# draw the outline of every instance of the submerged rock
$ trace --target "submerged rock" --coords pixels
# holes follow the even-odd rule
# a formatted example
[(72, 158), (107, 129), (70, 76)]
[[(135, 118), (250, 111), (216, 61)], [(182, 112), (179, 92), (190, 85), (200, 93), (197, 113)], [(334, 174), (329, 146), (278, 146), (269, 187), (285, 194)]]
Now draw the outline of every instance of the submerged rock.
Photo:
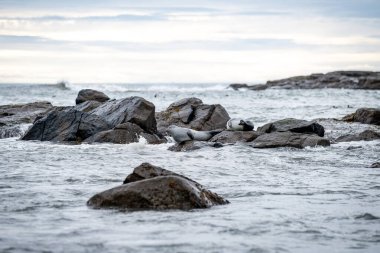
[(366, 124), (369, 124), (380, 125), (380, 109), (374, 108), (359, 108), (356, 112), (348, 115), (347, 115), (341, 119), (344, 121), (349, 122), (358, 122)]
[(81, 89), (78, 94), (75, 102), (78, 104), (88, 101), (90, 101), (105, 102), (109, 100), (110, 98), (102, 92), (96, 90), (88, 89)]
[(224, 131), (216, 135), (209, 140), (211, 142), (227, 143), (246, 142), (250, 142), (257, 138), (260, 134), (258, 132), (254, 131)]
[(374, 163), (369, 167), (372, 168), (380, 168), (380, 162), (376, 162)]
[(380, 89), (380, 72), (362, 71), (337, 71), (324, 74), (319, 73), (306, 76), (298, 76), (277, 80), (271, 81), (267, 81), (266, 84), (251, 85), (239, 84), (231, 84), (229, 87), (236, 90), (242, 88), (252, 90), (261, 90), (271, 88), (294, 89), (310, 89), (333, 88), (360, 89), (371, 89), (375, 90)]
[(158, 131), (165, 134), (167, 129), (170, 125), (174, 125), (201, 131), (205, 131), (218, 129), (225, 128), (227, 122), (230, 118), (227, 112), (224, 107), (218, 104), (214, 105), (209, 105), (203, 104), (202, 100), (193, 97), (183, 99), (171, 104), (165, 111), (157, 113), (156, 116), (157, 121)]
[(372, 130), (366, 130), (358, 134), (353, 134), (345, 135), (340, 137), (335, 140), (337, 142), (341, 142), (360, 141), (370, 141), (378, 139), (380, 139), (380, 133), (378, 133)]
[(87, 203), (90, 206), (97, 208), (110, 208), (133, 209), (153, 209), (157, 210), (174, 209), (178, 209), (187, 210), (197, 208), (208, 208), (214, 205), (220, 205), (230, 203), (218, 195), (206, 189), (198, 183), (188, 178), (175, 173), (147, 163), (144, 163), (134, 169), (133, 173), (128, 176), (122, 185), (97, 194), (90, 198)]
[(285, 119), (269, 123), (261, 127), (259, 127), (257, 131), (261, 133), (262, 133), (284, 132), (288, 131), (292, 132), (297, 133), (317, 134), (318, 136), (323, 137), (324, 135), (324, 127), (321, 125), (315, 122), (309, 121), (290, 118), (286, 118), (288, 119)]
[(41, 117), (54, 108), (54, 106), (49, 102), (33, 102), (35, 103), (20, 104), (4, 105), (0, 106), (0, 138), (18, 137), (22, 135), (24, 131), (22, 124), (29, 124), (34, 122), (36, 118)]
[(306, 134), (291, 132), (273, 132), (275, 133), (265, 134), (261, 135), (254, 140), (250, 145), (255, 148), (270, 148), (285, 147), (304, 148), (310, 146), (310, 147), (319, 146), (330, 146), (330, 141), (317, 135), (313, 134)]

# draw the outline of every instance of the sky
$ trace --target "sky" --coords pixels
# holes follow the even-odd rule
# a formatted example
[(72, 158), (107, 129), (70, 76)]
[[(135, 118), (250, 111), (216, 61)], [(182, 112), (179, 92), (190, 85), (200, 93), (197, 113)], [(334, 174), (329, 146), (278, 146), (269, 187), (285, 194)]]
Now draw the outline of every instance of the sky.
[(280, 78), (339, 70), (380, 70), (380, 0), (268, 0), (264, 1), (252, 0), (191, 0), (143, 0), (133, 1), (67, 0), (63, 1), (45, 0), (0, 0), (0, 83), (53, 83), (64, 80), (74, 83), (246, 83), (254, 84)]

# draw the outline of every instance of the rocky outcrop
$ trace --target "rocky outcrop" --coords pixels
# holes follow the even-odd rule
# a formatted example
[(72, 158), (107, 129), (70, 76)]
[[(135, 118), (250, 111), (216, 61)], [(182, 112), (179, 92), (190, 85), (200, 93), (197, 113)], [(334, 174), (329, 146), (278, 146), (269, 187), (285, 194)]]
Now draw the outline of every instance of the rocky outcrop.
[(22, 125), (23, 124), (28, 124), (33, 123), (36, 118), (40, 116), (45, 114), (54, 108), (52, 104), (48, 102), (33, 102), (35, 103), (20, 104), (8, 105), (4, 105), (0, 106), (0, 139), (2, 138), (17, 137), (22, 135), (24, 131)]
[(252, 90), (261, 90), (271, 88), (294, 89), (310, 89), (333, 88), (360, 89), (371, 89), (375, 90), (380, 89), (380, 72), (362, 71), (337, 71), (324, 74), (319, 73), (306, 76), (297, 76), (279, 80), (269, 81), (265, 84), (252, 85), (238, 84), (233, 84), (228, 87), (236, 90), (242, 88)]
[(250, 145), (255, 148), (269, 148), (286, 147), (303, 148), (307, 147), (324, 146), (330, 146), (330, 141), (315, 134), (306, 134), (291, 132), (276, 132), (268, 134), (264, 134), (259, 136), (253, 141), (252, 141)]
[(64, 109), (66, 108), (60, 108), (51, 112), (44, 117), (36, 121), (21, 139), (26, 140), (54, 141), (57, 142), (76, 142), (78, 143), (88, 138), (98, 132), (106, 130), (110, 128), (109, 124), (103, 119), (98, 116), (76, 110), (72, 108)]
[(347, 115), (341, 119), (344, 121), (349, 122), (358, 122), (366, 124), (369, 124), (380, 125), (380, 109), (374, 108), (359, 108), (356, 112), (348, 115)]
[(257, 131), (260, 133), (287, 132), (286, 131), (297, 133), (316, 134), (321, 137), (325, 136), (324, 135), (324, 127), (321, 125), (317, 123), (312, 121), (301, 120), (290, 118), (289, 118), (281, 120), (270, 123), (258, 128)]
[(88, 101), (95, 101), (103, 103), (104, 102), (108, 101), (110, 98), (102, 92), (90, 89), (84, 89), (80, 90), (75, 101), (77, 105), (78, 104)]
[(257, 138), (259, 135), (259, 133), (255, 131), (224, 131), (216, 135), (209, 140), (210, 142), (227, 143), (246, 142), (250, 142)]
[(139, 97), (130, 97), (124, 99), (108, 101), (104, 103), (100, 103), (95, 101), (88, 101), (73, 107), (65, 107), (57, 108), (44, 117), (38, 119), (22, 138), (24, 140), (57, 141), (55, 142), (72, 142), (79, 143), (85, 140), (87, 142), (101, 142), (124, 143), (138, 142), (141, 136), (147, 139), (148, 143), (161, 143), (163, 140), (156, 135), (155, 107), (151, 102)]
[(169, 151), (182, 152), (192, 151), (207, 147), (218, 148), (222, 147), (224, 146), (220, 143), (216, 142), (196, 141), (185, 141), (183, 142), (174, 144), (174, 145), (168, 148)]
[(175, 173), (147, 163), (144, 163), (134, 169), (133, 173), (128, 176), (122, 185), (97, 194), (92, 197), (88, 200), (87, 204), (95, 208), (110, 208), (133, 209), (153, 209), (157, 210), (174, 209), (178, 209), (187, 210), (197, 208), (208, 208), (214, 205), (220, 205), (230, 203), (216, 194), (206, 189), (198, 183), (188, 178)]
[(144, 132), (144, 130), (137, 125), (132, 123), (127, 122), (119, 125), (114, 128), (115, 129), (99, 132), (83, 141), (89, 143), (108, 143), (123, 144), (127, 144), (131, 143), (138, 142), (141, 137), (145, 138), (148, 144), (158, 144), (166, 142), (166, 139), (162, 138), (155, 134), (151, 134)]
[(340, 137), (335, 140), (337, 142), (341, 142), (360, 141), (370, 141), (378, 139), (380, 139), (380, 133), (376, 132), (372, 130), (366, 130), (358, 134), (353, 134), (345, 135)]
[(376, 162), (374, 163), (369, 167), (372, 168), (380, 168), (380, 162)]
[(202, 100), (195, 98), (186, 98), (171, 104), (165, 111), (157, 113), (156, 116), (157, 121), (158, 131), (165, 134), (168, 126), (173, 125), (192, 129), (197, 130), (205, 131), (218, 129), (225, 128), (227, 122), (230, 118), (225, 108), (218, 104), (214, 105), (209, 105), (203, 104)]

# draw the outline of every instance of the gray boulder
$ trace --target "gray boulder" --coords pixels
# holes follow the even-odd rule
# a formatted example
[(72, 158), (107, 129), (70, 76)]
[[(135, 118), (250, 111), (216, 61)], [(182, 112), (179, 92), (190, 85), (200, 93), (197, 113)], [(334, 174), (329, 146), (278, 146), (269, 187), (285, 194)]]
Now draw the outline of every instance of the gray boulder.
[(310, 146), (312, 147), (317, 146), (330, 146), (330, 141), (317, 135), (313, 134), (306, 134), (291, 132), (273, 132), (275, 133), (265, 134), (261, 135), (249, 144), (255, 148), (270, 148), (285, 147), (304, 148)]
[(289, 118), (281, 120), (270, 123), (258, 128), (257, 131), (260, 133), (286, 132), (287, 131), (298, 133), (316, 134), (321, 137), (323, 137), (325, 132), (323, 126), (315, 122), (290, 118)]
[(95, 115), (73, 109), (74, 108), (58, 108), (36, 121), (21, 139), (26, 140), (54, 141), (61, 142), (80, 142), (98, 132), (106, 130), (110, 128), (107, 122), (103, 119)]
[(257, 138), (260, 134), (258, 132), (254, 131), (224, 131), (216, 135), (209, 140), (210, 142), (227, 143), (246, 142), (250, 142)]
[(341, 119), (344, 121), (349, 122), (358, 122), (366, 124), (369, 124), (380, 125), (380, 109), (374, 108), (359, 108), (356, 112), (348, 115), (347, 115)]
[(136, 124), (140, 127), (145, 131), (149, 133), (157, 133), (157, 128), (155, 116), (155, 108), (154, 104), (148, 101), (143, 98), (135, 96), (117, 100), (111, 100), (101, 105), (90, 112), (92, 114), (100, 117), (107, 121), (108, 124), (113, 128), (120, 124), (128, 122)]
[(33, 102), (35, 103), (20, 104), (4, 105), (0, 106), (0, 139), (2, 138), (17, 137), (22, 135), (24, 131), (22, 124), (29, 124), (34, 122), (37, 117), (41, 117), (54, 108), (52, 104), (48, 102)]
[(119, 125), (112, 129), (96, 133), (96, 134), (86, 139), (84, 142), (89, 143), (108, 143), (123, 144), (127, 144), (131, 143), (138, 142), (141, 137), (145, 138), (149, 144), (156, 144), (165, 143), (167, 139), (161, 138), (155, 134), (151, 134), (147, 133), (137, 125), (132, 123), (127, 122)]
[(110, 98), (102, 92), (90, 89), (81, 89), (78, 94), (75, 102), (78, 104), (88, 101), (95, 101), (103, 103), (104, 102), (108, 101)]
[(97, 101), (93, 101), (91, 100), (79, 104), (74, 107), (76, 110), (84, 112), (89, 112), (93, 110), (101, 105), (102, 105), (102, 103)]
[(145, 163), (144, 163), (134, 169), (133, 173), (126, 178), (123, 185), (102, 192), (95, 195), (88, 200), (87, 204), (95, 208), (110, 208), (133, 209), (153, 209), (157, 210), (176, 209), (187, 210), (197, 208), (208, 208), (214, 205), (220, 205), (230, 203), (216, 194), (206, 189), (198, 183), (188, 178), (167, 170)]
[(370, 141), (378, 139), (380, 139), (380, 133), (376, 132), (372, 130), (366, 130), (358, 134), (353, 134), (345, 135), (340, 137), (335, 140), (337, 142), (341, 142), (360, 141)]
[(171, 104), (165, 111), (157, 113), (156, 115), (158, 131), (165, 134), (168, 126), (173, 125), (181, 127), (190, 128), (196, 130), (205, 131), (218, 129), (225, 128), (227, 122), (230, 118), (225, 108), (218, 104), (214, 105), (209, 105), (203, 104), (202, 100), (193, 97), (183, 99)]

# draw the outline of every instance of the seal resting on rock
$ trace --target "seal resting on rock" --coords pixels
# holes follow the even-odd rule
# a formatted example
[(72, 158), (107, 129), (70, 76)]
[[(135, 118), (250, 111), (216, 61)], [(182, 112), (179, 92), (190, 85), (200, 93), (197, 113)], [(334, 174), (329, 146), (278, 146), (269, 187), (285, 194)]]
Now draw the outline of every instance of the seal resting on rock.
[(234, 118), (233, 118), (228, 121), (226, 126), (227, 130), (232, 131), (251, 131), (254, 129), (254, 125), (251, 121), (242, 119)]
[(167, 132), (177, 143), (181, 143), (187, 141), (193, 140), (198, 141), (207, 141), (213, 137), (215, 135), (221, 132), (221, 130), (205, 131), (198, 131), (187, 128), (184, 128), (173, 125), (169, 125)]

